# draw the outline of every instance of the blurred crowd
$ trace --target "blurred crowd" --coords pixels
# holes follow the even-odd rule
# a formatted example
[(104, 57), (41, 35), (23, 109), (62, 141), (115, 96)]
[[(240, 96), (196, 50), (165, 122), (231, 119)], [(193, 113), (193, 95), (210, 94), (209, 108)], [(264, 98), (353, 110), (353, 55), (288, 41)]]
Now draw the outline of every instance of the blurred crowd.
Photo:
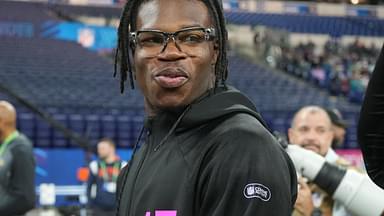
[[(329, 39), (321, 50), (323, 50), (319, 52), (314, 43), (310, 42), (305, 43), (301, 43), (295, 47), (291, 47), (287, 45), (282, 45), (278, 48), (282, 51), (272, 53), (279, 53), (273, 57), (276, 63), (272, 65), (277, 68), (295, 76), (303, 79), (329, 91), (331, 95), (338, 96), (345, 96), (352, 102), (361, 103), (371, 74), (373, 70), (376, 60), (379, 54), (379, 49), (374, 44), (367, 46), (357, 39), (352, 43), (344, 46), (336, 39)], [(271, 52), (267, 52), (266, 60), (271, 58)]]

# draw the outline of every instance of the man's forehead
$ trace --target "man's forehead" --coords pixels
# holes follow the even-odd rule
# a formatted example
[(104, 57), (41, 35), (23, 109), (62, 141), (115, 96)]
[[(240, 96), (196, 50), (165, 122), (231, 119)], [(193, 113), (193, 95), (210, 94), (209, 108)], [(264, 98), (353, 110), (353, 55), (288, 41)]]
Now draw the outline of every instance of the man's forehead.
[(5, 112), (15, 112), (15, 109), (13, 105), (6, 101), (0, 101), (0, 109)]
[(317, 129), (330, 128), (328, 125), (320, 123), (317, 123), (313, 124), (315, 123), (305, 122), (300, 122), (296, 124), (296, 128), (313, 128)]
[(102, 141), (98, 143), (99, 146), (103, 146), (110, 145), (110, 143), (106, 141)]
[(0, 104), (0, 118), (3, 118), (4, 116), (9, 115), (10, 111), (8, 107), (4, 106), (2, 105), (4, 104)]
[(329, 119), (327, 117), (325, 113), (319, 112), (304, 112), (296, 116), (295, 123), (296, 127), (331, 127), (331, 123)]
[[(137, 26), (141, 29), (164, 29), (172, 25), (177, 25), (180, 29), (184, 26), (202, 26), (206, 21), (211, 22), (207, 7), (203, 1), (180, 0), (176, 1), (164, 0), (155, 0), (146, 2), (140, 5), (139, 10), (137, 22)], [(208, 21), (207, 16), (203, 16), (208, 14)]]
[(140, 18), (146, 21), (146, 23), (154, 23), (159, 15), (159, 13), (160, 11), (156, 9), (159, 7), (159, 2), (157, 1), (148, 1), (143, 3), (142, 3), (139, 8), (138, 18)]

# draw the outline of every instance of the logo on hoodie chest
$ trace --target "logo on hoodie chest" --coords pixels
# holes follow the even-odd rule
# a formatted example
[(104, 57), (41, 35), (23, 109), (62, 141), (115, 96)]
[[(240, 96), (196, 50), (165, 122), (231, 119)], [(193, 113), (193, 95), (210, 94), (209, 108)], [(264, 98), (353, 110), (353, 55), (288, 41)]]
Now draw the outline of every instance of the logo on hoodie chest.
[(249, 199), (252, 198), (258, 198), (262, 200), (263, 201), (269, 201), (271, 197), (271, 193), (269, 188), (261, 184), (257, 183), (252, 183), (246, 185), (243, 192), (245, 197)]

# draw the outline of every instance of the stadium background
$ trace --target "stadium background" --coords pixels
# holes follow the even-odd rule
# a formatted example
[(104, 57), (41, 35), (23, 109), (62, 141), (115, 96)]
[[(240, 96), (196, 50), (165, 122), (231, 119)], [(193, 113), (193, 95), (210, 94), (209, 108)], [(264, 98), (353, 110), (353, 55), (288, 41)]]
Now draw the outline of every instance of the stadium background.
[[(15, 104), (18, 112), (18, 128), (31, 138), (34, 144), (37, 163), (36, 174), (36, 189), (38, 194), (42, 183), (55, 183), (57, 195), (55, 205), (80, 205), (79, 199), (71, 199), (83, 191), (82, 183), (78, 178), (78, 170), (92, 158), (96, 142), (103, 137), (110, 137), (116, 141), (119, 155), (125, 160), (129, 160), (131, 149), (143, 121), (143, 100), (138, 90), (128, 90), (120, 95), (118, 77), (113, 77), (113, 59), (116, 42), (116, 29), (123, 1), (103, 0), (53, 0), (49, 1), (0, 1), (0, 99), (8, 100)], [(339, 109), (348, 125), (345, 143), (339, 151), (358, 165), (363, 166), (356, 138), (356, 125), (365, 88), (384, 39), (384, 1), (314, 2), (228, 0), (223, 2), (228, 24), (230, 44), (230, 65), (229, 83), (246, 93), (254, 102), (272, 130), (286, 134), (293, 112), (304, 105), (313, 104)]]

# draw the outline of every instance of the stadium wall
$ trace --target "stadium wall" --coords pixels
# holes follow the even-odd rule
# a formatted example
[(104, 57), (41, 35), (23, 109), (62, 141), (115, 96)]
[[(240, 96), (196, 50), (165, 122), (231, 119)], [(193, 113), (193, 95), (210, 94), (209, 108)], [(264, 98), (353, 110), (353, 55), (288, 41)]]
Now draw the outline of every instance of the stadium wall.
[[(225, 10), (241, 10), (255, 12), (278, 13), (310, 14), (325, 16), (350, 16), (373, 17), (384, 18), (384, 6), (376, 5), (354, 5), (343, 3), (323, 3), (295, 1), (286, 1), (240, 0), (223, 0), (223, 5)], [(59, 3), (61, 2), (73, 5), (79, 5), (116, 7), (117, 6), (119, 7), (126, 1), (122, 0), (56, 0), (52, 2)], [(40, 2), (51, 2), (51, 0), (40, 0)]]
[(239, 9), (249, 11), (259, 12), (274, 13), (283, 13), (306, 14), (311, 14), (323, 16), (356, 16), (373, 17), (384, 18), (384, 6), (355, 5), (344, 4), (326, 3), (297, 2), (275, 1), (264, 1), (244, 0), (240, 0), (239, 3)]

